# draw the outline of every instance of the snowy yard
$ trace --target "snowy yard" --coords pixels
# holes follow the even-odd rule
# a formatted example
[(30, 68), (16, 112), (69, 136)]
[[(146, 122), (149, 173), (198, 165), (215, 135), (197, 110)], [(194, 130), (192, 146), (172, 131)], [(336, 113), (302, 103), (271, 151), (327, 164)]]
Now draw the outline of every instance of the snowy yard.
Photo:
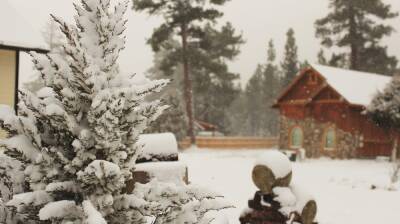
[[(384, 189), (389, 185), (390, 164), (386, 162), (380, 162), (369, 160), (351, 160), (343, 161), (324, 159), (293, 163), (294, 182), (303, 186), (313, 194), (318, 204), (318, 209), (317, 221), (322, 224), (375, 224), (379, 223), (390, 224), (396, 224), (400, 222), (400, 191), (388, 191)], [(266, 150), (228, 150), (218, 151), (198, 149), (183, 152), (180, 157), (189, 167), (189, 177), (191, 182), (208, 187), (223, 194), (236, 208), (225, 211), (232, 224), (238, 223), (239, 214), (247, 204), (247, 200), (252, 197), (256, 190), (251, 179), (251, 171), (256, 158), (263, 154)], [(372, 190), (373, 185), (376, 189)]]

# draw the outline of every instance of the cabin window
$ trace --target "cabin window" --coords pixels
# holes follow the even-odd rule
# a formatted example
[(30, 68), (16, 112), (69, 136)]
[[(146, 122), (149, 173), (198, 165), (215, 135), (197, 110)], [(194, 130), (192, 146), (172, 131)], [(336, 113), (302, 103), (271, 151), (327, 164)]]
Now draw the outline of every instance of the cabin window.
[(332, 127), (327, 129), (325, 135), (325, 139), (324, 148), (327, 149), (333, 149), (335, 148), (336, 140), (336, 133), (334, 128)]
[(301, 148), (303, 143), (303, 132), (301, 128), (299, 127), (294, 127), (293, 129), (292, 127), (290, 138), (290, 147), (293, 148)]

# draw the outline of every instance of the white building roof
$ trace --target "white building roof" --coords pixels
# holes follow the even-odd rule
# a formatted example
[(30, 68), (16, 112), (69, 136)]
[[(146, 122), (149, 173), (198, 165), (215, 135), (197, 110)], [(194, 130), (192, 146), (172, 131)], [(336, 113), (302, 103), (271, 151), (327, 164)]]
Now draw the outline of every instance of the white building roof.
[(19, 48), (34, 49), (47, 49), (43, 39), (41, 36), (39, 31), (33, 29), (28, 22), (23, 19), (23, 18), (11, 4), (6, 0), (0, 0), (0, 45)]
[(328, 84), (336, 90), (349, 102), (353, 104), (363, 105), (368, 106), (375, 95), (378, 91), (383, 91), (386, 86), (390, 83), (392, 77), (377, 74), (355, 71), (336, 68), (326, 66), (316, 65), (312, 65), (311, 67), (318, 71), (322, 76), (326, 78)]

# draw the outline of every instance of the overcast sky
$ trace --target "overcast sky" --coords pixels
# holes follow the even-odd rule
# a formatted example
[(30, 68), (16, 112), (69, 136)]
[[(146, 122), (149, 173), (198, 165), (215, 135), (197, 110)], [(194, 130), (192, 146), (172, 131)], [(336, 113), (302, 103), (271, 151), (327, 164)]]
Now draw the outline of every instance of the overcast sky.
[[(257, 64), (265, 61), (267, 41), (273, 38), (280, 57), (285, 41), (285, 33), (291, 27), (295, 28), (300, 60), (308, 59), (312, 63), (316, 61), (316, 55), (320, 48), (319, 41), (314, 38), (314, 21), (328, 13), (328, 0), (232, 0), (223, 7), (224, 14), (223, 21), (230, 21), (238, 31), (242, 32), (246, 42), (241, 48), (242, 52), (236, 60), (231, 63), (231, 70), (241, 74), (243, 85), (249, 79), (255, 69)], [(127, 34), (127, 46), (121, 57), (120, 65), (124, 72), (143, 74), (152, 64), (153, 55), (149, 46), (145, 43), (147, 38), (151, 35), (153, 28), (160, 23), (161, 19), (152, 17), (129, 10), (127, 16), (129, 20)], [(8, 0), (31, 25), (35, 30), (43, 30), (44, 25), (49, 19), (50, 13), (63, 17), (68, 21), (72, 21), (73, 9), (71, 2), (74, 0)], [(390, 22), (398, 31), (384, 42), (389, 46), (389, 52), (400, 58), (400, 17)], [(400, 11), (400, 0), (385, 0), (393, 6), (394, 10)]]

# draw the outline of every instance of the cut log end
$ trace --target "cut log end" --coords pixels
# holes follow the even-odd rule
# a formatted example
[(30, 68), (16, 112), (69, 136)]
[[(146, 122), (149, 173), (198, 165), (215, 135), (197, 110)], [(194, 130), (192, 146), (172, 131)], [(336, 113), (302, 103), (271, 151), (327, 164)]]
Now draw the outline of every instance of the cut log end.
[(275, 182), (275, 177), (272, 171), (267, 167), (262, 165), (258, 165), (254, 167), (252, 173), (252, 178), (254, 183), (260, 191), (265, 194), (269, 194), (272, 193), (272, 188)]
[(307, 203), (303, 209), (302, 213), (301, 214), (302, 223), (305, 224), (312, 224), (316, 216), (317, 212), (317, 205), (315, 201), (313, 200), (312, 200), (308, 202)]
[(289, 173), (289, 174), (282, 178), (280, 178), (276, 179), (276, 180), (273, 187), (289, 187), (290, 184), (292, 179), (292, 172)]
[(253, 181), (257, 188), (261, 190), (264, 194), (268, 194), (272, 193), (272, 188), (275, 187), (287, 187), (289, 186), (292, 179), (292, 172), (289, 173), (289, 174), (282, 178), (276, 178), (271, 169), (263, 165), (257, 165), (253, 168), (252, 177)]

